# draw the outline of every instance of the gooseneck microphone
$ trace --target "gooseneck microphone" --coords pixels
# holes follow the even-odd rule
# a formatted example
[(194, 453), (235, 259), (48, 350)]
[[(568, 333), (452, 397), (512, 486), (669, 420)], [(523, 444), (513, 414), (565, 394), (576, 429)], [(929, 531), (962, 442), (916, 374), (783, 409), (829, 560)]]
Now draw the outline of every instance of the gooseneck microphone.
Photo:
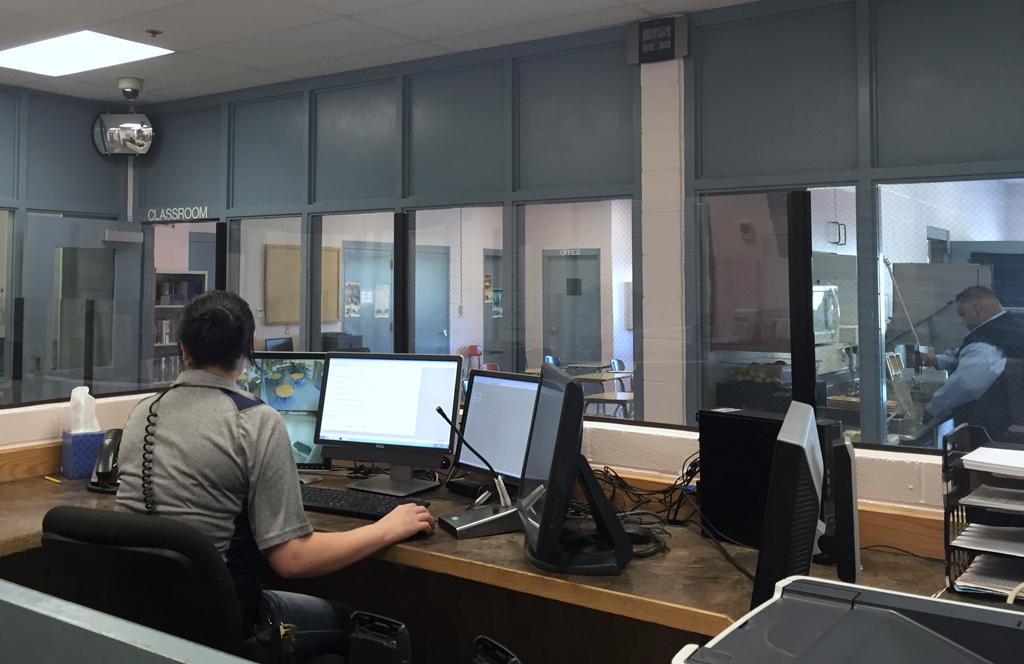
[(460, 441), (464, 445), (483, 462), (490, 472), (495, 484), (498, 494), (499, 502), (502, 507), (507, 507), (511, 506), (511, 501), (503, 481), (501, 477), (487, 459), (481, 454), (467, 441), (453, 421), (449, 418), (442, 407), (438, 406), (435, 410), (449, 426), (456, 435)]

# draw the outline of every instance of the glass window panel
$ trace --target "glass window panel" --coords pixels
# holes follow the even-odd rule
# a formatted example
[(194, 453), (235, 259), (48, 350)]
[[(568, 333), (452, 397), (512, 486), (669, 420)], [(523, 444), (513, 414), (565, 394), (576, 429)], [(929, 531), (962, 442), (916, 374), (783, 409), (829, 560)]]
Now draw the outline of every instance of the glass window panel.
[(394, 264), (394, 212), (373, 212), (369, 213), (325, 215), (322, 219), (321, 347), (324, 351), (362, 349), (377, 353), (394, 352)]
[(177, 328), (181, 312), (187, 302), (203, 292), (214, 289), (217, 282), (216, 238), (218, 222), (195, 222), (191, 223), (163, 224), (153, 226), (154, 276), (153, 280), (151, 357), (148, 378), (154, 386), (172, 383), (183, 368), (176, 340)]
[(27, 402), (68, 397), (73, 387), (91, 381), (94, 394), (100, 395), (135, 389), (140, 381), (140, 317), (142, 248), (138, 244), (105, 242), (106, 231), (116, 228), (116, 221), (56, 214), (32, 213), (27, 215), (23, 242), (21, 289), (16, 297), (23, 312), (20, 330), (12, 330), (12, 335), (22, 339), (22, 380), (11, 401)]
[(9, 210), (0, 209), (0, 405), (9, 404), (12, 398), (11, 369), (11, 333), (10, 320), (12, 308), (11, 303), (11, 286), (13, 250), (12, 246), (13, 228), (13, 213)]
[(823, 390), (827, 400), (818, 404), (820, 413), (827, 417), (840, 420), (851, 439), (859, 439), (860, 411), (858, 364), (858, 309), (856, 219), (856, 187), (831, 187), (811, 190), (812, 280), (815, 334), (815, 355), (820, 396)]
[(632, 309), (633, 254), (632, 237), (632, 200), (606, 200), (587, 202), (527, 205), (522, 210), (525, 227), (525, 241), (522, 258), (525, 268), (524, 331), (526, 369), (537, 369), (548, 358), (555, 361), (583, 382), (588, 414), (632, 419), (640, 409), (633, 390), (634, 344)]
[[(466, 369), (485, 365), (494, 370), (514, 370), (511, 356), (507, 359), (502, 333), (506, 313), (512, 315), (505, 307), (505, 262), (503, 248), (503, 209), (499, 207), (471, 207), (419, 211), (415, 212), (415, 242), (414, 347), (416, 352), (461, 354), (467, 357)], [(482, 345), (483, 355), (470, 354), (470, 348)]]
[[(887, 443), (908, 446), (937, 447), (944, 432), (956, 421), (983, 426), (996, 438), (1014, 439), (1024, 407), (1007, 388), (1020, 379), (1018, 352), (1000, 341), (988, 338), (988, 332), (1004, 336), (1024, 302), (1024, 223), (1024, 180), (982, 180), (976, 181), (888, 184), (879, 186), (881, 251), (883, 258), (880, 294), (886, 360), (879, 369), (885, 381), (888, 406)], [(976, 326), (980, 343), (963, 363), (960, 348)], [(978, 292), (962, 306), (956, 296), (969, 287), (979, 286), (994, 292), (994, 300)], [(988, 325), (1003, 308), (1011, 318), (1000, 321), (998, 329)], [(925, 366), (917, 366), (915, 348), (922, 351)]]
[(707, 301), (705, 362), (702, 368), (703, 408), (730, 407), (785, 413), (792, 399), (792, 385), (790, 337), (787, 200), (785, 192), (711, 195), (705, 198), (707, 237)]
[(295, 350), (304, 350), (305, 346), (301, 323), (302, 309), (302, 275), (305, 268), (302, 259), (302, 222), (300, 217), (245, 219), (234, 222), (232, 238), (229, 244), (231, 248), (233, 289), (249, 303), (253, 311), (256, 323), (255, 350), (291, 347)]

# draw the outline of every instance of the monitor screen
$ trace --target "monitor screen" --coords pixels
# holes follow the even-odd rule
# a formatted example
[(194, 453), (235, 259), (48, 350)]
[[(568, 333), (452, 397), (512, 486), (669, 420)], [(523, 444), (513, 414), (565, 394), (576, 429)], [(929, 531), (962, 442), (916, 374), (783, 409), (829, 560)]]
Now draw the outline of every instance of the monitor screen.
[(289, 352), (294, 350), (293, 345), (292, 337), (286, 337), (284, 338), (269, 338), (265, 340), (265, 347), (267, 351), (282, 352)]
[(439, 405), (451, 414), (457, 407), (458, 395), (457, 388), (461, 370), (460, 358), (453, 356), (364, 355), (329, 356), (318, 428), (318, 439), (322, 444), (353, 443), (366, 444), (377, 450), (385, 451), (389, 448), (413, 448), (425, 451), (450, 451), (453, 435), (449, 426), (435, 411)]
[[(564, 513), (560, 516), (553, 513), (567, 507), (575, 481), (575, 456), (579, 454), (581, 422), (563, 421), (568, 386), (572, 380), (563, 372), (545, 364), (536, 401), (527, 454), (520, 483), (518, 505), (529, 544), (536, 550), (542, 529), (555, 531), (560, 530)], [(546, 524), (542, 521), (546, 516), (554, 518), (558, 522)], [(550, 506), (545, 504), (553, 500), (558, 504)], [(582, 410), (578, 419), (582, 420)], [(577, 440), (567, 440), (573, 436)], [(567, 413), (568, 419), (574, 416)]]
[[(511, 374), (495, 374), (479, 373), (474, 371), (470, 379), (462, 422), (462, 434), (476, 450), (480, 452), (499, 474), (516, 482), (520, 479), (530, 434), (530, 429), (538, 388), (538, 380), (534, 377)], [(471, 451), (460, 444), (456, 461), (457, 465), (488, 473), (487, 466)]]
[(320, 354), (300, 354), (254, 353), (254, 362), (249, 364), (238, 381), (240, 387), (277, 410), (281, 415), (290, 436), (293, 456), (296, 463), (317, 465), (325, 463), (315, 437), (316, 416), (319, 404), (324, 370), (324, 356)]

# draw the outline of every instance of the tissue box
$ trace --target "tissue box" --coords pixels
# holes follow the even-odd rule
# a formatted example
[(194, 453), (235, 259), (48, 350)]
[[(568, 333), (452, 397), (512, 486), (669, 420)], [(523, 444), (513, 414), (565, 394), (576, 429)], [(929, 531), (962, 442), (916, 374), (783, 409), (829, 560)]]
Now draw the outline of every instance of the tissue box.
[(61, 472), (67, 478), (86, 478), (91, 477), (101, 446), (105, 432), (78, 433), (74, 434), (64, 431), (62, 438), (61, 463)]

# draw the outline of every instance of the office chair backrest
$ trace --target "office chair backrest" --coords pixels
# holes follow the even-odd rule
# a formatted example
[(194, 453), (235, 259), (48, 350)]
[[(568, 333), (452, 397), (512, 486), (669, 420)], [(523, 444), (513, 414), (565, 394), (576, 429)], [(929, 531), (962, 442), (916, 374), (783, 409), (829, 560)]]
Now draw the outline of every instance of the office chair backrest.
[(625, 371), (625, 364), (623, 360), (619, 359), (611, 359), (609, 365), (609, 369), (612, 371)]
[(42, 543), (51, 577), (51, 593), (81, 605), (227, 652), (243, 654), (242, 618), (232, 579), (224, 561), (210, 541), (193, 527), (169, 519), (132, 513), (61, 506), (50, 510), (44, 517)]

